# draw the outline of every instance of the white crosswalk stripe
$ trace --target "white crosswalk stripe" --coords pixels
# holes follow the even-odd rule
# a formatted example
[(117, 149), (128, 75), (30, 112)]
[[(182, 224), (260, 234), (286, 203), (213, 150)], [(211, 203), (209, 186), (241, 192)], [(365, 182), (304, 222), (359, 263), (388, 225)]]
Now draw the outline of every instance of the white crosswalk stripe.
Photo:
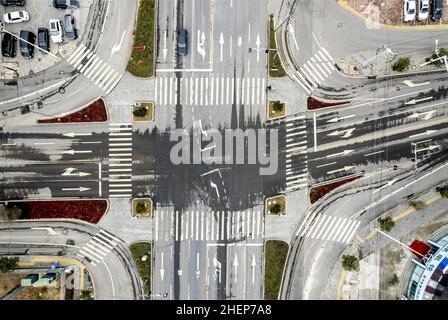
[(109, 197), (114, 198), (132, 198), (132, 123), (122, 124), (110, 124), (109, 131), (109, 146), (108, 173), (109, 171), (108, 187)]
[(101, 233), (104, 231), (101, 231), (92, 237), (92, 239), (83, 246), (78, 253), (89, 259), (91, 265), (96, 266), (101, 263), (106, 256), (110, 253), (117, 244), (112, 238), (112, 236), (108, 234), (105, 236), (106, 233)]
[[(236, 78), (230, 75), (218, 74), (220, 75), (180, 78), (181, 84), (180, 100), (183, 105), (192, 106), (217, 106), (233, 104), (233, 103), (247, 105), (262, 106), (266, 104), (266, 80), (264, 77), (252, 78)], [(156, 78), (155, 91), (155, 100), (157, 105), (171, 105), (176, 102), (177, 91), (172, 89), (174, 78), (161, 76)], [(110, 72), (107, 68), (104, 73)]]
[(285, 191), (289, 192), (308, 188), (307, 157), (307, 141), (306, 120), (306, 116), (301, 114), (297, 115), (294, 115), (285, 119), (286, 129), (286, 134), (285, 138), (286, 144), (286, 184), (285, 182), (286, 187)]
[(92, 51), (82, 44), (81, 44), (67, 60), (68, 64), (69, 63), (88, 79), (92, 82), (107, 94), (109, 94), (121, 79), (121, 75), (107, 64)]
[(321, 214), (321, 215), (317, 217), (312, 226), (305, 235), (307, 237), (313, 239), (317, 239), (326, 241), (335, 242), (350, 243), (353, 237), (361, 222), (361, 221), (338, 217)]
[[(252, 210), (234, 211), (230, 212), (222, 211), (192, 211), (178, 212), (174, 216), (174, 228), (171, 227), (171, 233), (176, 241), (184, 241), (188, 240), (195, 241), (242, 241), (246, 239), (255, 240), (259, 240), (263, 238), (263, 233), (264, 215), (262, 211)], [(165, 219), (169, 219), (173, 212), (166, 210), (157, 210), (155, 213), (155, 239), (159, 240), (161, 236), (170, 233), (166, 230), (161, 230), (161, 222)]]
[(320, 48), (309, 60), (304, 63), (300, 70), (296, 72), (293, 76), (294, 80), (300, 84), (307, 94), (311, 94), (314, 88), (318, 87), (319, 84), (324, 82), (336, 69), (334, 65), (334, 60), (325, 48)]

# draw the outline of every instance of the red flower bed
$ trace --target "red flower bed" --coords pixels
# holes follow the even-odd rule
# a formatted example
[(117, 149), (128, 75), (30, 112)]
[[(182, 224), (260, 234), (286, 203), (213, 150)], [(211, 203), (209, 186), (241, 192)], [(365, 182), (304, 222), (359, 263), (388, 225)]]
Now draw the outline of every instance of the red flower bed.
[(95, 224), (99, 222), (102, 217), (106, 212), (107, 206), (107, 200), (69, 200), (67, 201), (31, 201), (14, 203), (19, 207), (22, 208), (23, 212), (21, 219), (76, 219)]
[(60, 117), (55, 118), (45, 119), (38, 120), (38, 123), (56, 123), (89, 122), (103, 122), (107, 121), (107, 115), (105, 103), (103, 99), (99, 97), (99, 99), (93, 102), (83, 109), (73, 113)]
[(333, 190), (340, 186), (353, 181), (359, 178), (361, 176), (355, 176), (353, 177), (352, 177), (334, 182), (316, 187), (311, 188), (310, 191), (310, 200), (311, 204), (315, 203), (316, 202), (324, 196), (329, 193)]
[(308, 97), (307, 102), (307, 106), (308, 110), (314, 110), (324, 108), (332, 107), (340, 105), (348, 104), (351, 102), (347, 101), (336, 102), (330, 103), (321, 101), (316, 99), (312, 97)]

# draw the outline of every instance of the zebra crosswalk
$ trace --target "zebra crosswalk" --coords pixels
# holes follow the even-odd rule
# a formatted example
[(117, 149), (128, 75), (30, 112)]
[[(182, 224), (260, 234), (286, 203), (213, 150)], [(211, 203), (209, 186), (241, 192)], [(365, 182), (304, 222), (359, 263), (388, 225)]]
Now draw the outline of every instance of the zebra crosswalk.
[(300, 70), (293, 74), (293, 77), (301, 86), (307, 93), (307, 94), (311, 94), (314, 88), (318, 87), (318, 84), (324, 82), (336, 69), (334, 65), (335, 64), (334, 60), (325, 48), (322, 48), (303, 65)]
[(308, 186), (307, 152), (307, 146), (306, 115), (295, 115), (286, 119), (285, 118), (286, 130), (286, 191), (293, 191), (305, 188)]
[(73, 53), (66, 61), (70, 64), (82, 74), (107, 94), (109, 94), (121, 79), (121, 75), (100, 58), (92, 51), (83, 44), (80, 44)]
[(305, 236), (309, 238), (316, 239), (324, 240), (328, 241), (335, 242), (349, 243), (353, 237), (361, 222), (356, 220), (321, 214), (316, 219), (313, 225), (306, 234)]
[(234, 104), (247, 105), (266, 105), (266, 79), (263, 77), (241, 78), (236, 78), (223, 74), (221, 75), (208, 75), (204, 76), (180, 78), (166, 77), (159, 77), (156, 79), (155, 92), (155, 100), (157, 105), (173, 105), (177, 103), (178, 90), (180, 92), (180, 104), (188, 106), (213, 106)]
[(177, 241), (193, 240), (194, 241), (239, 241), (247, 239), (262, 239), (264, 232), (264, 216), (263, 212), (250, 210), (225, 212), (226, 211), (188, 211), (184, 212), (174, 211), (162, 211), (155, 212), (155, 240), (158, 241), (162, 234), (166, 238), (160, 240), (168, 240), (168, 234), (170, 233), (163, 230), (163, 221), (167, 219), (172, 222), (169, 224), (176, 226), (171, 229), (171, 236)]
[(109, 131), (109, 163), (108, 168), (109, 178), (108, 183), (109, 189), (109, 197), (114, 198), (127, 198), (132, 197), (132, 123), (119, 124), (110, 124)]
[(101, 231), (97, 233), (94, 237), (80, 249), (79, 253), (90, 260), (92, 265), (96, 266), (102, 262), (105, 257), (109, 254), (118, 243), (119, 240), (102, 229)]

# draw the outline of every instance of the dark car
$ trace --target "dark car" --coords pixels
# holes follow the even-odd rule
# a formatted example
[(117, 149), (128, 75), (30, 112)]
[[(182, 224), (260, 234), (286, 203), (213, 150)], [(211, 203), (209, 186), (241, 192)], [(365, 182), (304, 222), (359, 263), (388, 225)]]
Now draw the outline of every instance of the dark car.
[(38, 28), (38, 37), (37, 35), (38, 41), (38, 45), (41, 50), (40, 51), (46, 54), (47, 54), (50, 50), (49, 32), (47, 28), (40, 27), (42, 28)]
[(34, 33), (29, 31), (21, 30), (20, 33), (20, 39), (21, 37), (20, 44), (20, 49), (21, 53), (24, 58), (30, 59), (34, 57), (34, 46), (33, 46), (35, 43), (36, 37)]
[(0, 0), (0, 3), (5, 6), (24, 6), (26, 1), (27, 0)]
[(177, 51), (179, 55), (183, 56), (187, 55), (188, 51), (187, 45), (188, 41), (188, 35), (187, 30), (183, 29), (179, 31), (178, 30), (177, 45)]
[(77, 33), (77, 29), (75, 27), (75, 18), (70, 14), (66, 14), (64, 17), (64, 28), (65, 34), (68, 39), (73, 40), (77, 39), (78, 35)]
[(16, 45), (17, 39), (9, 33), (5, 33), (2, 40), (2, 48), (1, 46), (2, 51), (2, 55), (5, 57), (14, 58), (16, 55)]
[(443, 5), (443, 0), (433, 0), (433, 6), (432, 19), (434, 20), (438, 20), (442, 17)]
[(80, 7), (79, 6), (78, 0), (53, 0), (53, 6), (58, 9), (76, 8)]

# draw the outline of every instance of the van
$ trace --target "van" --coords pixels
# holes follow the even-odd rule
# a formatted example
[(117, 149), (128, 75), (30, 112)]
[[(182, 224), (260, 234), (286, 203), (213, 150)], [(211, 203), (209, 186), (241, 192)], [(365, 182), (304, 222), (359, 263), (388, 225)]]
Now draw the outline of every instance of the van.
[(433, 0), (433, 6), (432, 19), (434, 20), (438, 20), (442, 17), (443, 5), (443, 0)]

